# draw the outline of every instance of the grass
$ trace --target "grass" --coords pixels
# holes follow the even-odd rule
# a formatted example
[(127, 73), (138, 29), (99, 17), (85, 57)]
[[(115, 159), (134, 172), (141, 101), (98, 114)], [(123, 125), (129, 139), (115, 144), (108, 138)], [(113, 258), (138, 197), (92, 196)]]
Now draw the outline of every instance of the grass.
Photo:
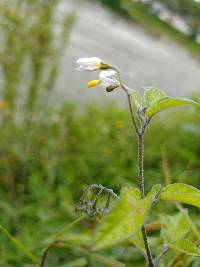
[[(136, 147), (136, 138), (133, 134), (128, 112), (114, 105), (101, 107), (91, 106), (80, 112), (79, 108), (68, 103), (56, 109), (52, 108), (49, 110), (45, 100), (37, 92), (46, 92), (46, 88), (53, 90), (64, 45), (73, 23), (73, 14), (66, 16), (61, 28), (62, 37), (58, 51), (52, 51), (54, 38), (52, 28), (54, 24), (54, 6), (43, 5), (43, 0), (35, 6), (31, 1), (27, 3), (28, 16), (24, 15), (24, 2), (17, 1), (17, 5), (2, 5), (1, 20), (9, 22), (1, 25), (3, 31), (9, 38), (2, 48), (2, 59), (0, 63), (4, 71), (2, 75), (5, 81), (2, 91), (9, 104), (5, 109), (0, 111), (0, 215), (0, 267), (19, 267), (36, 266), (49, 242), (64, 234), (66, 242), (66, 247), (62, 248), (55, 247), (48, 255), (46, 267), (59, 266), (88, 266), (93, 267), (114, 266), (118, 263), (112, 261), (108, 256), (125, 258), (128, 267), (134, 262), (137, 267), (144, 267), (143, 260), (134, 247), (130, 249), (123, 256), (121, 246), (100, 254), (92, 254), (80, 249), (79, 245), (85, 243), (89, 234), (94, 232), (97, 221), (86, 219), (75, 225), (73, 221), (78, 220), (79, 214), (75, 213), (75, 208), (85, 184), (99, 183), (112, 188), (118, 193), (123, 185), (137, 186)], [(164, 115), (157, 119), (152, 121), (152, 128), (148, 130), (146, 137), (145, 164), (146, 190), (150, 189), (153, 184), (171, 182), (185, 182), (199, 187), (199, 169), (200, 145), (199, 140), (200, 130), (199, 126), (200, 116), (199, 111), (188, 108)], [(123, 1), (123, 9), (117, 0), (106, 2), (115, 4), (116, 11), (127, 15), (147, 27), (150, 21), (156, 30), (157, 34), (163, 34), (164, 27), (168, 27), (166, 32), (171, 30), (169, 26), (151, 16), (146, 14), (146, 10), (138, 4)], [(23, 60), (26, 53), (32, 55), (30, 64), (33, 68), (26, 70), (31, 76), (31, 80), (24, 79), (26, 72), (21, 75), (20, 68), (25, 65)], [(27, 96), (23, 99), (15, 92), (21, 92), (21, 85), (27, 81), (29, 86), (25, 85)], [(196, 222), (198, 215), (194, 207), (190, 211), (192, 220)], [(29, 14), (37, 18), (31, 28), (27, 20), (31, 21)], [(165, 210), (174, 211), (173, 207), (165, 205)], [(162, 247), (157, 241), (152, 240), (152, 245)], [(20, 98), (22, 105), (17, 105)], [(16, 19), (21, 23), (13, 23)], [(32, 12), (34, 6), (37, 12)], [(199, 50), (194, 46), (194, 52)], [(48, 77), (45, 79), (44, 70)], [(21, 38), (26, 33), (26, 38)], [(55, 4), (60, 2), (56, 0)]]
[[(30, 255), (39, 259), (45, 246), (56, 232), (62, 233), (63, 229), (68, 229), (67, 225), (79, 216), (74, 210), (83, 188), (85, 184), (98, 183), (113, 188), (117, 193), (123, 185), (137, 185), (136, 151), (136, 139), (133, 135), (128, 112), (112, 105), (103, 108), (92, 106), (87, 108), (84, 114), (79, 113), (78, 109), (70, 104), (66, 104), (61, 109), (47, 112), (43, 112), (44, 117), (33, 121), (29, 128), (24, 122), (15, 124), (7, 121), (2, 128), (0, 135), (1, 144), (0, 163), (0, 212), (4, 215), (0, 217), (0, 224), (6, 228), (11, 235), (19, 239), (25, 248), (21, 244), (16, 247), (10, 240), (8, 235), (0, 233), (0, 243), (1, 267), (7, 266), (12, 267), (23, 266), (32, 262)], [(146, 170), (147, 191), (156, 183), (165, 183), (165, 173), (170, 173), (168, 179), (172, 182), (185, 182), (199, 187), (199, 155), (200, 148), (199, 137), (200, 133), (199, 124), (200, 117), (198, 110), (186, 108), (183, 117), (181, 109), (174, 112), (172, 117), (170, 112), (152, 121), (152, 128), (148, 130), (146, 137), (145, 166)], [(91, 261), (90, 266), (105, 266), (88, 256), (83, 255), (78, 248), (69, 249), (66, 256), (66, 248), (60, 249), (56, 248), (49, 254), (47, 266), (63, 266), (68, 262), (84, 256), (86, 262)], [(97, 222), (84, 220), (83, 222), (70, 231), (70, 240), (74, 242), (84, 242), (84, 236), (73, 237), (73, 234), (79, 233), (80, 229), (86, 234), (92, 231)], [(140, 255), (133, 251), (134, 262), (138, 260), (137, 266), (142, 266)], [(197, 210), (190, 209), (193, 220)], [(126, 259), (130, 266), (133, 260), (132, 256)], [(115, 258), (118, 252), (115, 248), (111, 253)], [(175, 209), (166, 205), (165, 209), (170, 211)], [(168, 124), (165, 119), (168, 115)]]

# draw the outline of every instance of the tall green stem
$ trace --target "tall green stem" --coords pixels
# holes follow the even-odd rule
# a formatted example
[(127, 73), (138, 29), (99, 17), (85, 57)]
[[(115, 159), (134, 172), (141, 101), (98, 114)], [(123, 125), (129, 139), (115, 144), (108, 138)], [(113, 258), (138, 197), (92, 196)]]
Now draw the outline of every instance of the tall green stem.
[[(131, 102), (131, 99), (126, 87), (125, 86), (121, 87), (123, 88), (127, 95), (128, 100), (129, 108), (130, 113), (132, 122), (135, 130), (138, 137), (138, 182), (141, 193), (142, 200), (145, 196), (144, 181), (144, 134), (146, 126), (146, 124), (141, 121), (141, 129), (138, 128), (134, 114)], [(144, 243), (149, 267), (155, 267), (151, 253), (150, 247), (149, 247), (147, 235), (144, 225), (143, 225), (141, 229), (142, 234)]]
[[(138, 136), (138, 180), (139, 186), (141, 193), (141, 197), (143, 198), (145, 197), (144, 180), (144, 133), (143, 128), (141, 132)], [(146, 252), (148, 260), (148, 263), (149, 267), (153, 267), (156, 265), (154, 265), (151, 253), (150, 247), (149, 247), (147, 235), (144, 225), (143, 225), (141, 229), (142, 234), (144, 242)]]
[(144, 133), (142, 133), (138, 135), (138, 180), (139, 186), (141, 193), (141, 197), (143, 198), (145, 197), (144, 180)]

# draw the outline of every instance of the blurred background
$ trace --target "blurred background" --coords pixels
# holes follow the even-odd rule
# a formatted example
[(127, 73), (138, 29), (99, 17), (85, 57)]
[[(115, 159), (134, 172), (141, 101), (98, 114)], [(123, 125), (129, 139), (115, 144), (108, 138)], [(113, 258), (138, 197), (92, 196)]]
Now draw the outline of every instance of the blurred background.
[[(95, 77), (97, 73), (75, 72), (77, 58), (96, 56), (101, 58), (107, 63), (115, 66), (121, 70), (123, 80), (131, 87), (142, 91), (142, 87), (152, 86), (164, 89), (168, 95), (182, 97), (191, 97), (199, 101), (200, 93), (200, 2), (192, 0), (57, 0), (0, 0), (0, 121), (1, 125), (0, 138), (0, 222), (10, 233), (18, 238), (35, 254), (40, 256), (49, 236), (77, 217), (74, 210), (85, 184), (99, 183), (112, 188), (118, 193), (123, 185), (137, 186), (136, 137), (133, 135), (125, 97), (119, 89), (110, 94), (101, 88), (87, 89), (85, 85), (88, 80)], [(155, 183), (185, 182), (200, 188), (200, 114), (198, 109), (187, 107), (170, 111), (152, 120), (152, 126), (148, 129), (146, 137), (145, 166), (146, 170), (147, 190)], [(50, 254), (47, 266), (71, 267), (76, 266), (114, 266), (100, 263), (88, 256), (84, 258), (74, 249), (67, 253), (61, 249)], [(0, 267), (36, 266), (0, 232)], [(141, 257), (136, 252), (126, 259), (128, 266), (132, 266), (132, 262), (138, 262), (137, 267), (145, 265)], [(192, 216), (199, 227), (200, 223), (198, 211), (192, 209)], [(94, 227), (94, 223), (86, 221), (83, 227), (89, 231)], [(196, 267), (200, 266), (200, 262), (197, 258), (189, 265), (175, 265)], [(121, 252), (117, 249), (111, 252), (114, 257), (118, 257)], [(167, 209), (173, 212), (173, 207), (165, 205)]]

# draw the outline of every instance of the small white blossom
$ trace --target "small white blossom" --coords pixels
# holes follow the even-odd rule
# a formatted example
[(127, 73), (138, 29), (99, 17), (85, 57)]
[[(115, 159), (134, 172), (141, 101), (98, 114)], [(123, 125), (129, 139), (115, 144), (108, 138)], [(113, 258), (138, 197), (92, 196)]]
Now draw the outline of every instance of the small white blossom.
[(101, 86), (105, 88), (106, 88), (107, 91), (111, 91), (120, 86), (120, 84), (118, 80), (117, 73), (116, 71), (112, 70), (104, 70), (99, 73), (99, 79), (97, 80), (92, 80), (87, 83), (88, 88), (89, 87), (93, 87), (99, 84), (103, 85)]
[(89, 71), (96, 70), (100, 69), (101, 67), (102, 60), (100, 58), (96, 57), (91, 57), (89, 58), (80, 58), (75, 62), (79, 65), (78, 66), (76, 70), (82, 71), (83, 70)]
[(101, 85), (106, 88), (111, 87), (118, 87), (120, 86), (119, 82), (117, 78), (117, 72), (113, 70), (103, 70), (105, 71), (101, 71), (99, 75), (99, 78), (101, 82)]

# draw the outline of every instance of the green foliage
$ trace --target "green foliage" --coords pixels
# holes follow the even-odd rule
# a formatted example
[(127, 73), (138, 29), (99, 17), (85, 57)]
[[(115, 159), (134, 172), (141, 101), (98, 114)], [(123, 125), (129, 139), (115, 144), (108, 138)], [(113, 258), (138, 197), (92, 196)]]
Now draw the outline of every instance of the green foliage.
[[(65, 234), (66, 236), (66, 233), (70, 232), (71, 229), (79, 222), (84, 219), (85, 216), (80, 216), (82, 217), (79, 217), (71, 223), (65, 226), (65, 227), (55, 234), (55, 236), (51, 237), (51, 241), (50, 243), (54, 242), (59, 239), (63, 237)], [(86, 238), (87, 240), (87, 237)]]
[(91, 238), (90, 235), (86, 234), (73, 234), (69, 233), (67, 236), (62, 239), (65, 243), (66, 244), (70, 245), (71, 246), (84, 246), (88, 245)]
[(145, 88), (144, 91), (143, 102), (144, 100), (144, 105), (147, 109), (147, 110), (158, 103), (158, 102), (166, 96), (164, 91), (160, 89), (156, 88)]
[(188, 213), (187, 209), (185, 209), (181, 206), (179, 206), (179, 208), (180, 212), (184, 215), (187, 220), (189, 225), (190, 225), (192, 231), (199, 242), (200, 242), (200, 233), (198, 229), (198, 227), (195, 223), (191, 218)]
[[(130, 144), (133, 139), (128, 113), (111, 106), (100, 109), (92, 107), (85, 110), (82, 114), (78, 114), (73, 106), (67, 105), (61, 108), (48, 110), (46, 95), (55, 85), (59, 64), (75, 14), (64, 11), (58, 15), (58, 11), (62, 5), (62, 0), (44, 1), (3, 1), (0, 5), (0, 23), (2, 38), (0, 49), (0, 63), (3, 80), (2, 87), (3, 96), (8, 103), (9, 108), (2, 111), (1, 121), (2, 125), (0, 135), (1, 144), (0, 159), (0, 197), (0, 210), (3, 215), (0, 219), (1, 260), (0, 266), (23, 266), (41, 261), (46, 258), (45, 266), (111, 266), (116, 267), (131, 266), (138, 256), (138, 266), (144, 265), (144, 247), (141, 243), (141, 236), (138, 232), (147, 221), (159, 217), (160, 200), (178, 201), (200, 207), (198, 189), (181, 183), (169, 185), (162, 190), (160, 185), (152, 186), (161, 176), (162, 170), (159, 164), (165, 161), (160, 162), (160, 146), (176, 128), (159, 122), (146, 140), (151, 143), (152, 137), (158, 137), (147, 152), (148, 177), (147, 190), (152, 189), (142, 200), (140, 190), (133, 188), (138, 180), (131, 177), (137, 177), (137, 167), (132, 166), (134, 148)], [(108, 215), (101, 221), (100, 215), (92, 220), (83, 215), (78, 218), (74, 211), (75, 203), (79, 197), (79, 193), (84, 184), (94, 181), (111, 186), (117, 191), (125, 184), (120, 197), (110, 210), (106, 205)], [(182, 213), (176, 216), (167, 215), (167, 225), (162, 230), (163, 236), (172, 252), (176, 251), (194, 256), (199, 256), (199, 249), (194, 243), (196, 236), (199, 240), (199, 231), (188, 214)], [(135, 90), (133, 96), (139, 115), (149, 117), (171, 106), (194, 103), (189, 100), (167, 98), (162, 90), (155, 88), (146, 88), (143, 99)], [(184, 146), (188, 153), (179, 150), (181, 146), (176, 139), (164, 147), (165, 151), (169, 151), (172, 162), (173, 174), (181, 174), (183, 163), (190, 161), (191, 167), (198, 167), (191, 173), (196, 174), (193, 184), (198, 183), (199, 136), (194, 130), (191, 134), (193, 138), (188, 148)], [(161, 236), (156, 232), (153, 246), (156, 256), (160, 251)], [(121, 250), (126, 246), (134, 251), (134, 258), (123, 257)], [(194, 111), (190, 118), (193, 126), (198, 125), (199, 113)], [(143, 13), (143, 6), (136, 3), (137, 14), (136, 19), (140, 21), (138, 15)], [(188, 130), (181, 132), (179, 138), (187, 141), (189, 137)], [(174, 158), (178, 154), (181, 159), (177, 168)], [(121, 1), (116, 1), (115, 9), (121, 8)], [(105, 249), (100, 255), (92, 251)], [(174, 208), (166, 205), (169, 214)], [(194, 208), (192, 216), (196, 220), (196, 212)], [(135, 251), (135, 247), (139, 248), (142, 255)], [(165, 134), (158, 134), (163, 127)], [(152, 203), (157, 203), (153, 210)], [(131, 4), (124, 0), (123, 4)], [(148, 16), (152, 22), (154, 17)], [(172, 143), (176, 143), (176, 151)], [(152, 214), (148, 213), (152, 206)], [(167, 177), (168, 181), (175, 178)], [(191, 144), (194, 150), (191, 154)], [(188, 240), (182, 240), (187, 235)]]
[(165, 244), (170, 248), (178, 251), (187, 255), (194, 256), (200, 256), (200, 249), (190, 240), (192, 235), (188, 236), (188, 235), (190, 231), (190, 227), (188, 219), (188, 213), (187, 216), (183, 213), (178, 213), (175, 215), (164, 215), (161, 217), (161, 221), (162, 227), (161, 235), (164, 240)]
[(35, 264), (39, 263), (39, 259), (33, 255), (31, 251), (29, 251), (29, 249), (16, 238), (9, 234), (9, 233), (4, 227), (0, 225), (0, 231), (2, 231), (11, 241), (14, 245), (15, 246), (19, 249), (19, 251), (23, 253), (32, 260)]
[(172, 184), (167, 186), (163, 189), (162, 190), (160, 194), (160, 198), (161, 200), (172, 201), (176, 201), (192, 205), (200, 208), (200, 190), (192, 186), (185, 184), (179, 183), (175, 183), (177, 184)]
[(84, 258), (82, 257), (77, 259), (73, 261), (71, 261), (71, 262), (64, 265), (63, 267), (77, 267), (86, 266), (87, 264), (87, 260)]
[(32, 116), (40, 97), (48, 92), (48, 98), (51, 89), (54, 89), (59, 67), (60, 60), (67, 41), (74, 18), (74, 14), (70, 11), (65, 11), (58, 17), (58, 10), (62, 4), (62, 0), (52, 0), (50, 5), (48, 1), (23, 1), (19, 0), (13, 1), (2, 0), (0, 4), (0, 28), (2, 41), (0, 45), (0, 72), (3, 78), (3, 82), (1, 88), (1, 92), (5, 101), (7, 101), (11, 110), (15, 110), (20, 106), (25, 106), (28, 119)]
[(200, 249), (192, 241), (192, 236), (190, 233), (191, 228), (189, 227), (191, 226), (193, 227), (190, 222), (190, 218), (186, 210), (185, 212), (178, 213), (175, 215), (163, 215), (161, 218), (161, 224), (162, 226), (161, 235), (164, 240), (164, 241), (168, 248), (172, 249), (190, 256), (200, 256)]
[(104, 248), (108, 246), (112, 246), (127, 239), (136, 232), (140, 229), (144, 221), (151, 206), (153, 200), (159, 188), (154, 189), (147, 195), (145, 199), (141, 199), (139, 190), (134, 188), (123, 188), (121, 195), (118, 201), (114, 207), (109, 213), (103, 222), (97, 234), (93, 244), (93, 249), (96, 250)]
[(138, 110), (143, 104), (143, 102), (141, 94), (137, 91), (139, 90), (134, 90), (134, 88), (131, 92), (131, 96), (136, 107)]
[[(6, 121), (2, 126), (0, 134), (1, 145), (0, 162), (0, 212), (4, 215), (0, 217), (0, 224), (7, 228), (11, 234), (23, 243), (36, 257), (40, 258), (43, 250), (46, 245), (58, 238), (69, 240), (73, 238), (75, 246), (71, 249), (67, 247), (53, 249), (49, 254), (46, 265), (60, 266), (86, 255), (77, 249), (78, 237), (91, 233), (93, 237), (99, 222), (85, 219), (71, 228), (70, 224), (78, 215), (74, 213), (75, 204), (78, 200), (84, 184), (90, 184), (96, 182), (112, 188), (118, 193), (122, 185), (137, 186), (136, 145), (136, 138), (133, 139), (129, 115), (127, 112), (112, 105), (100, 107), (91, 106), (81, 113), (72, 105), (67, 104), (60, 109), (49, 112), (43, 110), (42, 116), (38, 114), (37, 118), (27, 130), (27, 125), (22, 121), (14, 125)], [(199, 186), (199, 153), (200, 149), (199, 138), (199, 110), (188, 108), (183, 119), (182, 111), (177, 110), (173, 116), (163, 114), (162, 120), (152, 121), (151, 131), (146, 132), (146, 150), (145, 154), (146, 164), (146, 193), (156, 183), (164, 183), (162, 164), (168, 163), (171, 182), (177, 182), (190, 183), (194, 186)], [(27, 257), (23, 252), (13, 246), (4, 233), (0, 234), (1, 267), (8, 266), (15, 267), (26, 264), (32, 264), (32, 260)], [(131, 244), (128, 248), (129, 253), (124, 255), (123, 259), (128, 267), (134, 262), (136, 266), (145, 266), (144, 261), (137, 250)], [(117, 243), (113, 249), (106, 249), (100, 254), (115, 259), (122, 254), (120, 247)], [(146, 220), (158, 220), (159, 210), (162, 210), (163, 201), (157, 201), (152, 210), (151, 214)], [(162, 244), (159, 240), (159, 233), (155, 232), (152, 247), (157, 255)], [(93, 254), (86, 257), (91, 267), (103, 267), (107, 265), (92, 258)], [(191, 219), (195, 225), (198, 220), (199, 213), (198, 209), (190, 209)], [(173, 206), (165, 203), (166, 213), (170, 214), (175, 211)], [(170, 254), (165, 257), (167, 262), (174, 256)], [(81, 246), (85, 246), (89, 241), (86, 237)], [(168, 117), (168, 124), (164, 123), (166, 116)], [(2, 110), (2, 115), (8, 111)], [(181, 265), (187, 267), (187, 262)], [(156, 138), (156, 142), (151, 141)]]
[(173, 242), (180, 239), (184, 239), (190, 229), (190, 227), (186, 218), (182, 213), (178, 213), (178, 214), (171, 216), (173, 215), (163, 215), (161, 219), (162, 229), (162, 236), (167, 243)]
[(121, 262), (111, 258), (104, 255), (96, 254), (92, 254), (92, 256), (91, 257), (98, 262), (102, 263), (104, 266), (113, 267), (125, 267), (125, 264)]
[(161, 98), (149, 107), (149, 108), (146, 113), (148, 117), (153, 117), (155, 114), (160, 112), (171, 107), (180, 106), (190, 104), (200, 105), (198, 103), (194, 101), (189, 99), (185, 99), (169, 97), (164, 97), (162, 98)]
[(145, 254), (145, 248), (143, 239), (141, 231), (139, 231), (135, 233), (133, 238), (130, 240), (131, 244), (132, 244), (140, 250), (142, 254)]
[(184, 240), (180, 239), (182, 240), (177, 240), (174, 242), (169, 244), (169, 247), (179, 251), (186, 254), (187, 255), (193, 256), (200, 257), (200, 249), (195, 244), (188, 240), (186, 239)]
[(142, 108), (146, 111), (144, 111), (146, 115), (150, 118), (162, 111), (171, 107), (180, 106), (189, 104), (193, 104), (197, 106), (198, 107), (200, 107), (200, 104), (192, 100), (188, 99), (181, 98), (177, 98), (166, 96), (165, 92), (162, 90), (158, 88), (148, 88), (148, 87), (144, 89), (144, 91), (143, 98), (138, 91), (134, 90), (132, 90), (131, 95), (133, 101), (138, 111)]

